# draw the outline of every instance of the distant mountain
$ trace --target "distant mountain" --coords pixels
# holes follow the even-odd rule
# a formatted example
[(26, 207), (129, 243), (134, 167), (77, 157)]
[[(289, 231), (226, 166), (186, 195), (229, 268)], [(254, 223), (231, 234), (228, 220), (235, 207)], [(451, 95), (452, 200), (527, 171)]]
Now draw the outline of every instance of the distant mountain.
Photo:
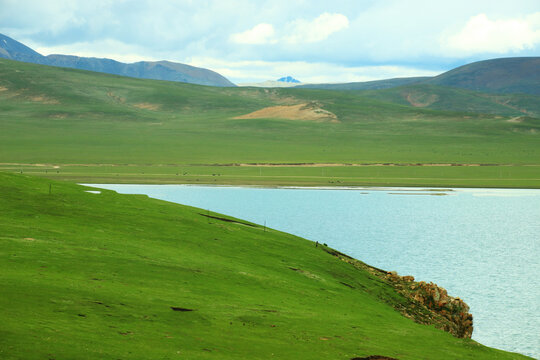
[(285, 87), (295, 87), (302, 83), (298, 80), (290, 76), (286, 76), (286, 77), (279, 78), (278, 80), (268, 80), (263, 82), (255, 83), (244, 83), (238, 84), (239, 86), (260, 87), (270, 88)]
[(300, 84), (301, 82), (298, 80), (290, 76), (286, 76), (286, 77), (279, 78), (277, 81), (279, 82), (292, 83)]
[(514, 58), (501, 58), (476, 62), (459, 67), (432, 78), (423, 82), (428, 84), (453, 87), (484, 92), (495, 93), (522, 93), (540, 95), (540, 57), (516, 57)]
[(4, 35), (0, 34), (0, 57), (9, 59), (46, 65), (79, 69), (132, 77), (141, 78), (182, 82), (204, 85), (224, 87), (235, 86), (234, 84), (221, 75), (213, 71), (188, 65), (166, 61), (151, 62), (145, 61), (128, 64), (105, 58), (91, 58), (66, 55), (54, 55), (44, 56), (36, 52), (30, 48)]
[(391, 88), (399, 86), (412, 84), (421, 82), (425, 80), (430, 79), (430, 77), (411, 77), (407, 78), (397, 78), (381, 80), (362, 82), (340, 83), (314, 84), (306, 84), (297, 86), (295, 87), (302, 88), (322, 89), (333, 90), (374, 90)]
[(0, 57), (9, 59), (14, 60), (27, 62), (38, 63), (45, 57), (30, 48), (0, 33)]
[(517, 93), (540, 95), (540, 57), (517, 57), (515, 58), (501, 58), (476, 62), (459, 67), (434, 77), (419, 77), (399, 78), (365, 82), (359, 82), (335, 84), (308, 84), (297, 86), (303, 88), (338, 90), (370, 90), (387, 89), (401, 86), (417, 84), (426, 84), (452, 87), (483, 92), (504, 94)]

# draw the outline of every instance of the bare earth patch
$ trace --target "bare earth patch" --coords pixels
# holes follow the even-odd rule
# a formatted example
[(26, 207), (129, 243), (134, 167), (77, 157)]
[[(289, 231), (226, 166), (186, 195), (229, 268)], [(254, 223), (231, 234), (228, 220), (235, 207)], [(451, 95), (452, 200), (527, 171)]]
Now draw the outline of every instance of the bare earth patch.
[(58, 100), (44, 96), (45, 95), (38, 95), (36, 96), (31, 96), (28, 98), (32, 101), (37, 102), (44, 104), (58, 104), (60, 103)]
[(406, 99), (412, 106), (417, 107), (426, 107), (434, 103), (439, 100), (439, 96), (435, 94), (431, 94), (419, 93), (412, 92), (407, 94)]
[(508, 120), (507, 121), (507, 122), (512, 123), (519, 123), (523, 122), (523, 118), (520, 116), (516, 117), (514, 117)]
[(114, 94), (114, 93), (110, 91), (111, 92), (107, 92), (107, 95), (115, 101), (119, 103), (124, 103), (125, 101), (125, 99), (121, 97)]
[(151, 110), (156, 111), (154, 110), (159, 110), (160, 106), (159, 104), (145, 103), (136, 103), (138, 104), (134, 104), (133, 106), (140, 109)]
[(50, 118), (57, 119), (63, 119), (67, 118), (67, 115), (65, 114), (53, 114), (49, 116)]
[(6, 91), (9, 89), (7, 87), (1, 86), (0, 87), (0, 92)]
[(273, 118), (293, 120), (300, 120), (320, 122), (327, 122), (338, 123), (339, 121), (336, 115), (328, 111), (321, 108), (316, 103), (301, 103), (303, 104), (291, 105), (286, 105), (267, 107), (242, 116), (235, 117), (234, 119), (250, 119)]

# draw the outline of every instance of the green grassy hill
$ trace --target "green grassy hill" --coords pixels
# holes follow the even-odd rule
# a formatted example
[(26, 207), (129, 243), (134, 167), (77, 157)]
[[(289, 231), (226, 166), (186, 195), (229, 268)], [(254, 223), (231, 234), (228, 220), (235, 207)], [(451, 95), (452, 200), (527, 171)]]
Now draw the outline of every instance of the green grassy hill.
[[(534, 96), (514, 95), (504, 99), (465, 91), (434, 87), (438, 100), (425, 107), (413, 106), (395, 89), (372, 92), (294, 89), (219, 88), (160, 81), (136, 79), (4, 60), (0, 60), (0, 169), (86, 182), (125, 182), (332, 185), (378, 185), (540, 187), (540, 122), (537, 117), (539, 103)], [(278, 111), (291, 112), (287, 106), (304, 106), (303, 113), (277, 118), (275, 114), (261, 118), (237, 118), (243, 115), (277, 106)], [(332, 114), (332, 121), (316, 118), (322, 114)], [(412, 100), (422, 104), (424, 95), (420, 94)], [(255, 166), (215, 166), (231, 164), (255, 164)], [(526, 108), (526, 117), (520, 108)]]
[(485, 347), (469, 339), (459, 339), (432, 326), (421, 325), (401, 315), (394, 307), (410, 306), (410, 302), (385, 281), (361, 266), (354, 266), (328, 253), (326, 247), (297, 237), (238, 220), (225, 222), (218, 213), (209, 218), (202, 210), (133, 195), (120, 195), (109, 190), (93, 195), (87, 187), (0, 172), (0, 281), (3, 287), (0, 302), (0, 358), (5, 359), (296, 359), (350, 359), (357, 356), (383, 355), (401, 359), (523, 359), (527, 357)]
[[(540, 118), (540, 97), (535, 95), (517, 94), (493, 94), (478, 92), (462, 89), (424, 84), (416, 84), (377, 91), (366, 92), (361, 95), (366, 96), (377, 100), (421, 108), (446, 111), (463, 112), (527, 118)], [(535, 121), (534, 119), (528, 121)]]

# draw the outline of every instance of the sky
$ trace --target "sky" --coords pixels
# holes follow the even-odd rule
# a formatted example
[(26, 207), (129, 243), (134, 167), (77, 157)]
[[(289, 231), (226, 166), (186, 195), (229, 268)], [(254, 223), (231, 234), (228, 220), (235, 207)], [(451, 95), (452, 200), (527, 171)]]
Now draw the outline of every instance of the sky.
[(396, 77), (432, 76), (470, 62), (492, 58), (520, 56), (540, 56), (540, 2), (536, 0), (515, 0), (509, 1), (487, 0), (294, 0), (139, 0), (65, 0), (0, 0), (0, 33), (14, 38), (44, 55), (61, 54), (110, 58), (124, 62), (168, 60), (211, 69), (238, 83), (272, 80), (289, 75), (307, 83), (365, 81)]

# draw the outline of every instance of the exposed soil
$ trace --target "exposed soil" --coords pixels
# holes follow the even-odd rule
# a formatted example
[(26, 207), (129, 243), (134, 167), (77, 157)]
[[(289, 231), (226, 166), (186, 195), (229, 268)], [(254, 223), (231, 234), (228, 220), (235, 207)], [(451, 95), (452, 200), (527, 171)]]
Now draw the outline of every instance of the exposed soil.
[(304, 275), (305, 276), (312, 279), (319, 280), (323, 280), (317, 275), (304, 270), (292, 267), (289, 267), (289, 269)]
[(439, 96), (435, 94), (412, 93), (411, 93), (407, 93), (406, 99), (412, 106), (417, 107), (426, 107), (434, 103), (439, 100)]
[(158, 110), (160, 109), (161, 105), (157, 104), (147, 103), (136, 103), (138, 104), (133, 104), (133, 106), (140, 109), (151, 110), (153, 111)]
[(506, 122), (513, 123), (519, 123), (523, 122), (523, 118), (520, 116), (516, 117), (506, 120), (508, 121)]
[(44, 104), (58, 104), (60, 103), (58, 100), (47, 97), (43, 95), (36, 95), (38, 96), (33, 96), (29, 97), (30, 100), (36, 102), (38, 102)]
[(125, 98), (123, 98), (114, 94), (113, 92), (108, 92), (107, 95), (117, 102), (119, 103), (123, 103), (125, 102)]
[(67, 118), (67, 115), (65, 114), (53, 114), (49, 116), (50, 118), (55, 119), (63, 119)]
[(271, 118), (275, 118), (293, 120), (299, 120), (321, 122), (328, 122), (337, 123), (339, 121), (336, 115), (319, 107), (316, 103), (301, 103), (303, 104), (291, 105), (286, 105), (267, 107), (242, 116), (235, 117), (235, 119), (250, 119)]
[(509, 108), (520, 112), (531, 116), (535, 116), (535, 114), (531, 112), (526, 109), (519, 108), (519, 107), (512, 104), (510, 104), (510, 99), (503, 100), (497, 99), (495, 99), (495, 102), (501, 105), (505, 106)]
[(1, 86), (0, 87), (0, 92), (6, 91), (9, 89), (7, 87)]

